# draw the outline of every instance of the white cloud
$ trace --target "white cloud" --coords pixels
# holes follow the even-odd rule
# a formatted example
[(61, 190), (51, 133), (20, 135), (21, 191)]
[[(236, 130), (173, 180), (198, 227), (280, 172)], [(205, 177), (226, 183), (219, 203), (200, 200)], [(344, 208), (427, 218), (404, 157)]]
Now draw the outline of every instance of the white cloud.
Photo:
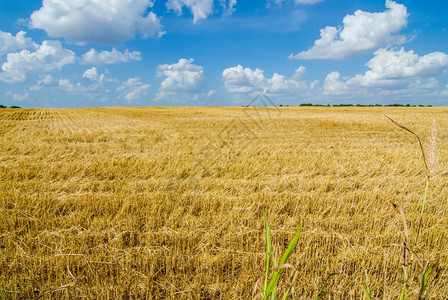
[(52, 86), (54, 83), (53, 77), (50, 75), (40, 75), (41, 79), (39, 80), (38, 81), (36, 85), (30, 87), (30, 90), (33, 91), (41, 90), (44, 87)]
[(130, 78), (125, 82), (123, 82), (121, 86), (116, 89), (124, 92), (124, 97), (126, 100), (131, 101), (139, 99), (147, 95), (149, 90), (150, 86), (149, 84), (145, 84), (140, 81), (140, 78), (136, 77), (137, 78)]
[(326, 95), (335, 95), (342, 94), (346, 91), (346, 87), (344, 83), (340, 80), (340, 73), (335, 71), (328, 74), (324, 82), (324, 90), (323, 94)]
[(16, 101), (20, 102), (28, 99), (29, 98), (29, 94), (30, 93), (26, 92), (23, 94), (18, 94), (16, 93), (12, 95), (13, 100)]
[(84, 63), (95, 65), (112, 64), (119, 63), (126, 63), (130, 61), (141, 61), (141, 53), (137, 51), (130, 52), (130, 51), (126, 49), (125, 52), (121, 52), (114, 48), (110, 51), (102, 51), (98, 53), (95, 49), (92, 48), (86, 53), (82, 57)]
[(298, 78), (302, 77), (302, 75), (306, 72), (306, 68), (304, 66), (300, 66), (300, 67), (296, 69), (292, 78), (294, 79), (298, 79)]
[(305, 67), (302, 66), (297, 69), (292, 77), (288, 80), (285, 76), (275, 73), (273, 74), (272, 78), (266, 78), (263, 70), (257, 68), (253, 70), (249, 68), (244, 68), (240, 65), (236, 65), (238, 66), (225, 69), (222, 73), (225, 87), (228, 92), (235, 93), (242, 93), (262, 91), (273, 93), (291, 93), (299, 90), (308, 88), (305, 81), (299, 81), (298, 79), (305, 71)]
[(386, 11), (379, 13), (371, 13), (358, 10), (352, 15), (345, 16), (343, 20), (343, 26), (339, 28), (328, 26), (320, 30), (320, 39), (316, 40), (313, 47), (306, 51), (301, 52), (295, 55), (291, 54), (288, 58), (295, 59), (341, 59), (353, 56), (363, 52), (373, 50), (381, 46), (385, 46), (404, 43), (406, 38), (396, 34), (407, 25), (407, 10), (405, 6), (390, 0), (386, 0)]
[(146, 0), (81, 0), (77, 1), (67, 0), (43, 0), (42, 7), (38, 10), (33, 12), (31, 16), (30, 27), (45, 30), (49, 36), (56, 37), (61, 37), (79, 43), (93, 42), (107, 44), (115, 44), (133, 39), (140, 34), (143, 38), (152, 37), (160, 37), (164, 33), (158, 17), (152, 12), (146, 13), (147, 9), (153, 6), (153, 2)]
[(76, 91), (76, 86), (72, 83), (71, 83), (69, 79), (60, 79), (58, 83), (60, 89), (66, 92), (72, 92)]
[[(300, 5), (298, 4), (307, 5), (313, 5), (320, 2), (325, 1), (323, 0), (294, 0), (295, 5)], [(292, 2), (289, 0), (270, 0), (268, 3), (268, 7), (269, 7), (273, 4), (276, 6), (282, 6), (284, 2), (285, 3)]]
[(53, 77), (50, 75), (40, 75), (40, 80), (33, 86), (28, 89), (31, 91), (36, 91), (41, 90), (45, 88), (49, 88), (52, 90), (59, 90), (70, 93), (74, 93), (82, 95), (84, 98), (92, 94), (90, 93), (98, 93), (104, 82), (117, 82), (117, 80), (113, 79), (106, 78), (106, 74), (98, 72), (97, 67), (92, 67), (92, 68), (85, 70), (81, 78), (77, 77), (71, 80), (66, 78), (62, 78), (58, 79)]
[(237, 4), (237, 0), (220, 0), (221, 5), (223, 8), (223, 15), (226, 16), (231, 16), (235, 10), (236, 10), (234, 6)]
[[(206, 19), (213, 11), (213, 0), (169, 0), (165, 3), (168, 10), (173, 10), (176, 14), (180, 15), (182, 14), (182, 10), (184, 6), (188, 8), (192, 13), (194, 18), (193, 23), (197, 23), (200, 19)], [(229, 5), (230, 10), (232, 11), (233, 5), (237, 2), (230, 0)]]
[(268, 91), (272, 93), (281, 92), (289, 92), (287, 93), (301, 89), (306, 89), (307, 87), (305, 82), (303, 81), (298, 81), (294, 79), (286, 79), (285, 76), (274, 73), (271, 79), (268, 79), (267, 84), (268, 82)]
[(311, 90), (315, 89), (318, 85), (320, 83), (319, 80), (316, 80), (312, 81), (309, 87)]
[(266, 78), (263, 73), (263, 71), (257, 68), (253, 70), (249, 68), (243, 68), (240, 64), (235, 67), (226, 68), (222, 73), (226, 90), (232, 93), (241, 93), (250, 92), (254, 90), (261, 90), (265, 89), (265, 84)]
[(167, 64), (159, 65), (157, 75), (159, 77), (165, 76), (166, 77), (162, 82), (157, 95), (156, 96), (156, 100), (175, 96), (179, 93), (193, 94), (197, 93), (201, 93), (204, 84), (203, 67), (198, 65), (193, 64), (194, 58), (187, 59), (181, 58), (176, 64)]
[(403, 47), (400, 50), (382, 49), (377, 50), (374, 54), (375, 56), (366, 64), (370, 69), (363, 76), (359, 74), (347, 81), (347, 84), (354, 86), (361, 86), (365, 87), (376, 86), (383, 86), (398, 85), (408, 81), (413, 78), (418, 77), (423, 78), (427, 78), (441, 74), (443, 71), (448, 69), (448, 55), (441, 52), (434, 52), (421, 56), (412, 51), (405, 51)]
[(402, 47), (400, 50), (392, 49), (380, 49), (375, 52), (373, 57), (366, 65), (370, 68), (363, 75), (359, 74), (341, 81), (339, 72), (333, 72), (327, 75), (324, 85), (324, 94), (339, 94), (353, 91), (355, 89), (371, 88), (394, 89), (409, 87), (423, 89), (433, 89), (438, 85), (438, 81), (433, 77), (439, 75), (448, 70), (448, 55), (441, 52), (434, 52), (421, 56), (412, 51), (405, 51)]
[(215, 94), (216, 92), (216, 90), (215, 89), (211, 89), (207, 94), (208, 99), (209, 98)]
[(35, 45), (31, 38), (29, 38), (25, 37), (26, 33), (27, 32), (21, 31), (19, 31), (14, 37), (11, 33), (0, 31), (0, 55), (3, 55), (18, 50), (35, 47)]
[(53, 77), (50, 75), (45, 75), (47, 76), (43, 76), (42, 80), (39, 82), (41, 82), (45, 85), (51, 85), (51, 84), (53, 81)]
[(421, 56), (420, 56), (413, 51), (414, 50), (406, 51), (402, 47), (400, 50), (382, 49), (377, 50), (374, 54), (375, 56), (366, 64), (371, 70), (367, 71), (363, 76), (356, 76), (352, 81), (358, 81), (360, 85), (375, 85), (379, 82), (386, 80), (396, 80), (398, 79), (419, 76), (425, 77), (438, 75), (448, 68), (448, 55), (441, 52), (434, 52)]
[(10, 91), (9, 91), (4, 94), (5, 98), (11, 98), (13, 101), (18, 102), (24, 101), (28, 99), (29, 98), (29, 94), (26, 90), (23, 94), (14, 93)]
[(25, 49), (18, 53), (9, 53), (7, 56), (7, 60), (1, 67), (3, 72), (0, 72), (0, 81), (11, 83), (21, 83), (25, 82), (30, 74), (38, 72), (43, 73), (51, 71), (59, 70), (64, 66), (68, 64), (74, 64), (77, 58), (72, 50), (64, 49), (59, 41), (43, 41), (42, 45), (38, 45), (35, 53)]
[(86, 70), (82, 76), (84, 78), (86, 78), (92, 81), (101, 83), (102, 82), (104, 81), (105, 77), (105, 75), (103, 74), (98, 74), (96, 67), (92, 67), (92, 68)]
[(297, 4), (304, 4), (313, 5), (320, 2), (325, 1), (323, 0), (295, 0), (294, 2)]

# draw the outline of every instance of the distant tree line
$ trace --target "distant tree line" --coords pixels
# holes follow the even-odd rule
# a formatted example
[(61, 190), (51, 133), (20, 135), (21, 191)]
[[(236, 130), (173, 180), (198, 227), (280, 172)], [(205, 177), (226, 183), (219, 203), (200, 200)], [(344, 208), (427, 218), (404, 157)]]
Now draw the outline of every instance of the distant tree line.
[[(18, 106), (12, 105), (14, 106), (10, 106), (9, 108), (21, 108)], [(0, 108), (7, 108), (9, 107), (0, 104)]]
[[(337, 104), (330, 105), (330, 104), (325, 105), (319, 104), (306, 103), (302, 103), (298, 105), (300, 106), (304, 106), (323, 107), (418, 107), (424, 107), (426, 106), (424, 105), (413, 105), (407, 104), (405, 105), (396, 103), (392, 104), (388, 104), (384, 105), (380, 104)], [(280, 105), (278, 106), (283, 107), (291, 106), (293, 105)], [(427, 105), (426, 107), (432, 107), (432, 105)]]

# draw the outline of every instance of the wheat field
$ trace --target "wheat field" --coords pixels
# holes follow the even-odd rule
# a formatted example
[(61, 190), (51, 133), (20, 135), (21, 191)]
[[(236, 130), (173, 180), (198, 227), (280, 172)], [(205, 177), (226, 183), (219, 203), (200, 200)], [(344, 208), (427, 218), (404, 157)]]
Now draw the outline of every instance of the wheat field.
[[(263, 216), (267, 212), (274, 247), (281, 253), (291, 240), (298, 222), (303, 226), (299, 241), (289, 261), (297, 268), (298, 276), (293, 285), (294, 299), (314, 299), (329, 273), (337, 272), (328, 282), (320, 299), (365, 299), (363, 288), (368, 280), (373, 299), (398, 299), (402, 284), (402, 220), (392, 203), (402, 203), (414, 239), (425, 185), (425, 171), (419, 146), (415, 137), (391, 123), (384, 114), (413, 130), (422, 140), (425, 149), (429, 149), (433, 119), (437, 122), (438, 134), (437, 141), (438, 167), (433, 172), (419, 240), (415, 253), (425, 264), (439, 260), (435, 271), (431, 274), (425, 295), (426, 299), (448, 299), (448, 130), (448, 108), (424, 108), (248, 107), (159, 107), (145, 108), (116, 107), (110, 108), (60, 109), (1, 109), (0, 116), (0, 292), (4, 299), (243, 299), (260, 298), (259, 286), (263, 279), (266, 258)], [(278, 288), (287, 286), (292, 272), (286, 270)], [(417, 287), (417, 277), (410, 281), (411, 288)]]

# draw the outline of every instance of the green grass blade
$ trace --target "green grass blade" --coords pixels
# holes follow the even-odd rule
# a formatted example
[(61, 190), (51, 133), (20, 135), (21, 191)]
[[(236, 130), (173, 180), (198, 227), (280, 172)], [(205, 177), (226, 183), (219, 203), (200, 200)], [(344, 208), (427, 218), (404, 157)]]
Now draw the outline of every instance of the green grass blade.
[(407, 292), (406, 283), (403, 283), (403, 285), (399, 298), (399, 300), (406, 300), (407, 298)]
[(338, 274), (336, 273), (332, 273), (330, 274), (329, 274), (325, 281), (324, 282), (324, 283), (320, 289), (318, 294), (316, 298), (316, 300), (319, 300), (320, 296), (322, 295), (327, 284), (330, 278)]
[[(293, 291), (293, 286), (292, 286), (294, 282), (294, 279), (293, 282), (290, 282), (290, 288), (286, 290), (286, 291), (283, 295), (282, 300), (286, 300), (290, 292), (292, 293), (292, 298), (294, 298)], [(296, 272), (298, 271), (296, 270), (295, 270)], [(296, 277), (295, 275), (294, 277)]]
[(367, 284), (365, 288), (364, 286), (362, 287), (363, 289), (367, 300), (371, 300), (370, 289), (368, 285)]
[(264, 216), (265, 225), (266, 245), (266, 270), (265, 279), (263, 287), (263, 293), (264, 299), (267, 299), (268, 295), (267, 296), (267, 291), (269, 275), (271, 259), (271, 247), (272, 249), (271, 239), (270, 228), (267, 221), (267, 215), (265, 211)]
[(423, 275), (421, 281), (421, 286), (419, 294), (419, 297), (422, 297), (424, 293), (426, 285), (427, 285), (428, 278), (430, 274), (436, 265), (437, 265), (438, 261), (437, 261), (429, 267), (428, 268)]
[(294, 237), (291, 241), (280, 262), (280, 265), (285, 264), (288, 259), (292, 253), (297, 244), (301, 230), (301, 226), (299, 222), (296, 232), (296, 233)]
[(371, 300), (370, 284), (369, 281), (367, 270), (365, 270), (366, 278), (366, 284), (365, 288), (363, 285), (362, 287), (366, 296), (367, 300)]
[[(297, 244), (301, 229), (300, 223), (299, 223), (294, 237), (291, 241), (280, 262), (280, 266), (281, 265), (285, 264), (288, 258), (289, 258)], [(273, 291), (276, 286), (280, 276), (283, 270), (279, 269), (280, 270), (275, 271), (270, 282), (269, 283), (266, 292), (267, 296), (268, 295), (272, 294)]]
[[(276, 270), (278, 266), (277, 259), (278, 261), (278, 249), (275, 249), (274, 254), (274, 258), (273, 262), (274, 266), (274, 270)], [(273, 290), (271, 298), (272, 300), (276, 300), (277, 298), (277, 293), (278, 287), (276, 284)]]

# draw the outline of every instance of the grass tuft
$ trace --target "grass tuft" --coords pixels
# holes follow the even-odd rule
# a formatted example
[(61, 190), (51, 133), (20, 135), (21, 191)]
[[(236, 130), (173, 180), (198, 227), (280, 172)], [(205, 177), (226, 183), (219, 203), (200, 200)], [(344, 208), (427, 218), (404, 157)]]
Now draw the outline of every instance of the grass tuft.
[[(296, 270), (297, 271), (295, 267), (287, 261), (296, 247), (301, 231), (301, 226), (299, 222), (296, 230), (295, 235), (289, 244), (282, 257), (278, 266), (277, 261), (277, 250), (275, 250), (275, 254), (273, 262), (274, 266), (274, 273), (269, 281), (269, 273), (271, 261), (271, 254), (272, 248), (271, 239), (270, 228), (267, 221), (267, 216), (265, 212), (264, 218), (266, 237), (266, 264), (265, 283), (263, 287), (262, 296), (263, 299), (277, 299), (277, 294), (278, 282), (283, 271), (283, 270), (288, 269)], [(286, 297), (290, 290), (288, 289), (283, 297)]]

